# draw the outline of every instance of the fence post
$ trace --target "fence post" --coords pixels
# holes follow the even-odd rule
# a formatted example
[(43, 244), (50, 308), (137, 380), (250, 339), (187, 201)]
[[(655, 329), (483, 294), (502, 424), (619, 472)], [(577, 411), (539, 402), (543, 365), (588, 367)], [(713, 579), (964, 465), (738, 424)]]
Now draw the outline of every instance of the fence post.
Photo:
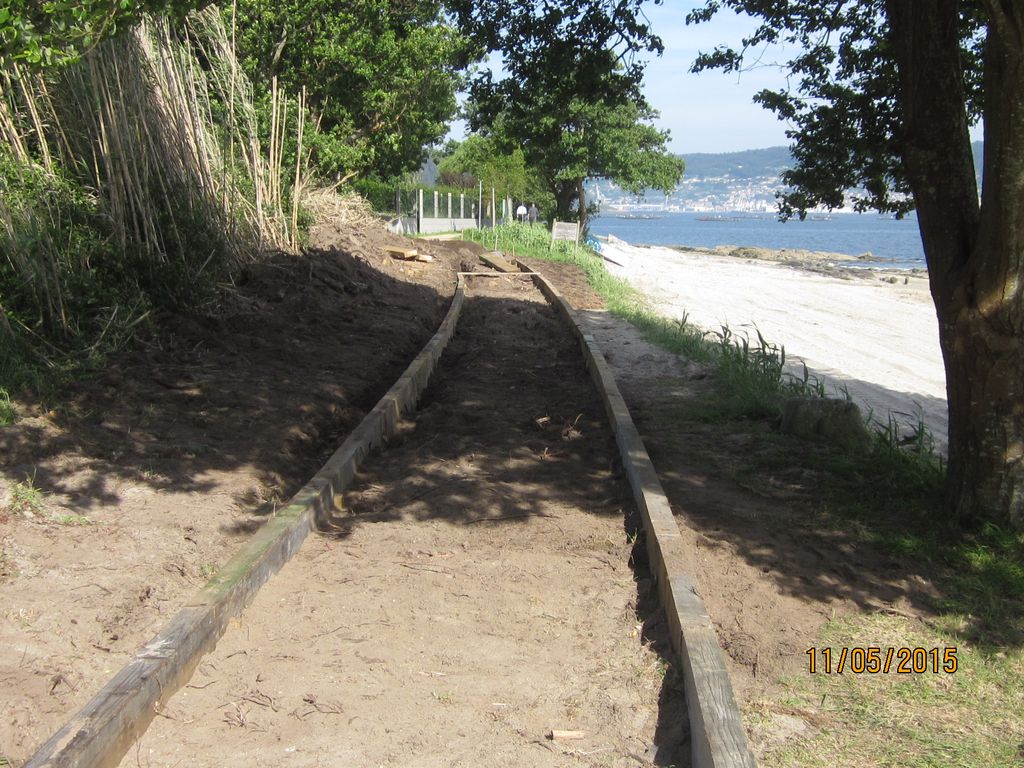
[(460, 219), (464, 219), (465, 217), (464, 205), (465, 203), (465, 192), (460, 193)]
[(401, 188), (396, 186), (395, 193), (395, 208), (396, 214), (400, 219), (402, 214), (401, 201)]
[(452, 220), (452, 193), (449, 191), (447, 194), (447, 218)]
[(418, 234), (422, 232), (423, 206), (423, 190), (421, 188), (417, 190), (417, 232)]
[(433, 193), (433, 218), (438, 218), (438, 207), (439, 209), (438, 200), (438, 191), (435, 189)]
[(496, 228), (497, 224), (496, 205), (495, 190), (492, 186), (491, 204), (492, 218), (492, 228)]

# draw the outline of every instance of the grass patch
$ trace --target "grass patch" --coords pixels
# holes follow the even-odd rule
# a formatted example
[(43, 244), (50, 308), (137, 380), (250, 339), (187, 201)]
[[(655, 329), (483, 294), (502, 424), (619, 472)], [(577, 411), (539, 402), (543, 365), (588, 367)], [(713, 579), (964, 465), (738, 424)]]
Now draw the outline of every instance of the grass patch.
[(32, 479), (26, 478), (24, 483), (13, 483), (10, 489), (10, 499), (7, 505), (7, 511), (12, 514), (30, 518), (42, 513), (45, 509), (45, 504), (43, 492), (35, 487)]
[(919, 674), (896, 674), (894, 663), (888, 674), (840, 674), (806, 673), (787, 680), (780, 704), (770, 705), (762, 717), (762, 726), (772, 728), (772, 710), (788, 712), (812, 724), (810, 733), (769, 749), (764, 763), (788, 767), (817, 765), (876, 766), (924, 768), (1017, 768), (1024, 757), (1024, 656), (1020, 649), (994, 655), (980, 648), (958, 643), (955, 637), (917, 628), (902, 617), (873, 614), (826, 624), (821, 645), (830, 647), (835, 661), (846, 647), (879, 647), (883, 658), (888, 648), (939, 648), (956, 647), (957, 670), (953, 673), (927, 671)]
[(13, 424), (18, 416), (8, 393), (4, 388), (0, 387), (0, 426)]
[(84, 515), (68, 514), (56, 516), (55, 520), (58, 524), (66, 526), (90, 526), (95, 524), (94, 520)]

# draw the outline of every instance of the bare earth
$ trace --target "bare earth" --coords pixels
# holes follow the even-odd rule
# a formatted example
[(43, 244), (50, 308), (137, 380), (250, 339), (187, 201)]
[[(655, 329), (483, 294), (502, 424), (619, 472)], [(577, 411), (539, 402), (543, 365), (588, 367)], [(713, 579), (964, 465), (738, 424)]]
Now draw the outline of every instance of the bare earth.
[[(420, 412), (385, 451), (365, 464), (334, 537), (315, 536), (257, 598), (124, 761), (124, 765), (687, 765), (686, 710), (643, 562), (629, 498), (599, 405), (574, 344), (552, 312), (526, 284), (473, 277), (472, 299)], [(399, 240), (374, 229), (323, 228), (303, 257), (278, 257), (225, 289), (226, 307), (215, 316), (166, 316), (154, 337), (77, 384), (60, 410), (23, 398), (21, 421), (0, 431), (0, 758), (17, 767), (130, 657), (286, 497), (305, 481), (397, 376), (438, 324), (454, 288), (456, 271), (477, 264), (475, 245), (416, 243), (435, 257), (432, 264), (407, 265), (385, 258), (381, 246)], [(691, 546), (693, 569), (717, 629), (757, 753), (814, 727), (814, 715), (786, 707), (779, 680), (801, 671), (805, 651), (830, 617), (861, 611), (923, 612), (932, 588), (911, 563), (881, 556), (839, 531), (824, 532), (815, 524), (814, 479), (783, 468), (768, 477), (745, 477), (742, 463), (760, 449), (756, 432), (730, 440), (697, 427), (681, 432), (665, 412), (699, 403), (716, 384), (707, 370), (646, 344), (635, 330), (608, 315), (574, 266), (537, 264), (586, 315), (620, 382)], [(39, 491), (40, 507), (28, 508), (15, 499), (29, 485)], [(551, 730), (582, 731), (580, 739), (549, 740)]]
[[(687, 764), (688, 745), (681, 683), (667, 659), (663, 628), (642, 560), (632, 565), (634, 516), (599, 402), (569, 332), (525, 279), (473, 279), (471, 302), (420, 413), (386, 454), (370, 464), (348, 501), (351, 514), (334, 537), (315, 537), (262, 593), (178, 697), (163, 703), (157, 720), (125, 765), (438, 764), (553, 765)], [(477, 247), (459, 243), (417, 243), (435, 257), (432, 264), (403, 264), (383, 256), (383, 232), (320, 231), (317, 249), (255, 268), (227, 292), (227, 307), (216, 317), (166, 317), (159, 335), (74, 387), (68, 407), (56, 413), (27, 402), (28, 416), (0, 433), (4, 451), (0, 530), (4, 564), (0, 593), (0, 686), (14, 694), (0, 698), (0, 756), (17, 767), (132, 656), (288, 494), (302, 484), (390, 384), (436, 327), (453, 292), (455, 271), (476, 265)], [(26, 486), (37, 489), (40, 507), (27, 509), (15, 502)], [(571, 741), (547, 738), (560, 730), (583, 732)]]
[[(442, 319), (461, 259), (476, 252), (468, 245), (433, 246), (439, 269), (403, 265), (383, 258), (381, 245), (404, 241), (381, 232), (325, 228), (314, 236), (321, 245), (300, 257), (278, 256), (246, 270), (235, 286), (224, 286), (223, 306), (214, 316), (164, 314), (154, 336), (73, 385), (58, 410), (24, 398), (18, 423), (0, 428), (0, 747), (0, 756), (17, 765), (97, 691), (169, 618), (286, 498), (301, 486), (401, 372)], [(35, 489), (36, 507), (16, 502), (26, 488)]]
[[(656, 757), (661, 764), (685, 764), (682, 694), (651, 641), (661, 625), (658, 617), (638, 615), (637, 599), (647, 597), (649, 581), (631, 570), (627, 523), (629, 491), (615, 469), (615, 448), (603, 424), (602, 410), (568, 330), (526, 278), (472, 279), (463, 317), (419, 412), (383, 455), (368, 460), (332, 538), (319, 538), (303, 550), (267, 588), (208, 658), (190, 687), (168, 701), (161, 717), (121, 765), (172, 765), (200, 754), (209, 765), (340, 765), (367, 766), (636, 765)], [(554, 731), (580, 731), (571, 741), (547, 738)]]

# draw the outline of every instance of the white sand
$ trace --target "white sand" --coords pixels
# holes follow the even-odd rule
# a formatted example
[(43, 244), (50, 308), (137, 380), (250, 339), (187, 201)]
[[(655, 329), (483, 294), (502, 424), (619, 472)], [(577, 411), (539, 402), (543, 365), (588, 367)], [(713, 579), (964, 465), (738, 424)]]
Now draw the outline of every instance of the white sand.
[(701, 253), (683, 253), (668, 248), (631, 246), (620, 241), (602, 244), (604, 256), (622, 266), (607, 261), (608, 270), (624, 278), (649, 297), (661, 313), (677, 318), (686, 313), (690, 322), (708, 330), (718, 330), (723, 324), (756, 340), (755, 325), (769, 342), (784, 346), (794, 373), (802, 373), (802, 360), (813, 374), (824, 380), (831, 396), (843, 385), (863, 408), (884, 423), (889, 413), (909, 424), (922, 419), (934, 435), (937, 446), (944, 451), (948, 427), (944, 374), (934, 309), (924, 276), (910, 277), (910, 284), (882, 282), (880, 274), (868, 279), (842, 279), (776, 263)]

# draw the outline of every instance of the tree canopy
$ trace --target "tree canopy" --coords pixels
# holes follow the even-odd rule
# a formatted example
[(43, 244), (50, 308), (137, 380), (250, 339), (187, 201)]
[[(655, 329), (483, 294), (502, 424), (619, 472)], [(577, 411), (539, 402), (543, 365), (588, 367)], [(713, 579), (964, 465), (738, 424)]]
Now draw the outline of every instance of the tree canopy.
[(471, 57), (471, 50), (462, 36), (444, 21), (440, 1), (414, 0), (398, 3), (387, 0), (283, 0), (271, 3), (263, 0), (240, 0), (237, 5), (237, 40), (244, 67), (255, 83), (266, 88), (274, 76), (289, 93), (306, 87), (310, 106), (323, 134), (315, 143), (315, 161), (324, 174), (372, 173), (385, 178), (418, 168), (427, 146), (443, 138), (457, 109), (455, 94), (463, 82), (463, 71)]
[(137, 23), (145, 12), (168, 13), (179, 16), (190, 10), (208, 4), (202, 0), (55, 0), (47, 2), (36, 0), (7, 0), (4, 7), (0, 7), (0, 66), (17, 61), (32, 66), (50, 66), (64, 64), (74, 60), (103, 39)]
[[(585, 98), (613, 100), (641, 97), (640, 87), (643, 76), (643, 64), (638, 54), (644, 52), (661, 54), (664, 45), (651, 28), (642, 11), (645, 0), (563, 0), (557, 3), (535, 0), (448, 0), (447, 5), (458, 20), (461, 29), (485, 51), (500, 52), (506, 76), (499, 89), (508, 101), (528, 88), (552, 92), (560, 87), (564, 75), (572, 73), (577, 95)], [(489, 72), (484, 71), (473, 85), (474, 101), (484, 101), (483, 96), (494, 88)], [(609, 52), (613, 55), (616, 68), (616, 83), (609, 82)]]
[[(753, 99), (795, 127), (788, 132), (796, 165), (782, 176), (791, 189), (780, 198), (783, 215), (803, 215), (810, 207), (842, 207), (847, 190), (860, 189), (866, 193), (851, 200), (858, 211), (874, 210), (904, 215), (915, 207), (910, 184), (903, 166), (898, 74), (884, 0), (833, 3), (815, 2), (771, 3), (727, 0), (709, 3), (687, 15), (688, 24), (709, 20), (722, 5), (762, 19), (760, 26), (743, 41), (740, 50), (720, 46), (699, 56), (693, 66), (695, 73), (714, 68), (730, 71), (741, 71), (749, 54), (780, 43), (800, 52), (783, 66), (789, 75), (786, 88), (760, 91)], [(984, 26), (977, 7), (969, 7), (960, 15), (960, 49), (964, 102), (970, 122), (976, 122), (981, 113), (981, 63)]]
[(585, 227), (588, 208), (583, 183), (587, 177), (606, 177), (637, 193), (649, 187), (672, 190), (682, 174), (682, 161), (666, 152), (668, 134), (651, 124), (656, 115), (641, 93), (643, 66), (637, 54), (643, 51), (660, 52), (662, 45), (642, 16), (639, 0), (622, 1), (613, 5), (577, 0), (556, 5), (520, 0), (513, 2), (453, 3), (463, 29), (483, 48), (501, 53), (506, 76), (496, 79), (490, 70), (481, 71), (471, 84), (470, 121), (473, 127), (491, 136), (508, 150), (520, 147), (528, 164), (539, 172), (556, 201), (558, 218), (578, 218)]
[[(858, 186), (867, 190), (856, 206), (901, 214), (915, 207), (928, 267), (946, 373), (950, 422), (947, 497), (951, 517), (969, 525), (992, 520), (1024, 527), (1024, 202), (1024, 39), (1024, 4), (1018, 0), (886, 0), (826, 2), (810, 0), (712, 0), (688, 16), (690, 22), (706, 21), (723, 6), (761, 19), (761, 26), (736, 50), (720, 48), (697, 59), (695, 69), (744, 67), (746, 52), (780, 41), (795, 45), (800, 52), (785, 65), (791, 88), (760, 93), (756, 99), (795, 126), (789, 131), (797, 166), (785, 178), (794, 188), (781, 199), (781, 214), (802, 213), (812, 205), (841, 205), (846, 188)], [(984, 183), (979, 201), (968, 126), (984, 119)]]
[(450, 147), (450, 152), (438, 162), (441, 182), (454, 186), (476, 186), (478, 182), (487, 187), (496, 187), (500, 192), (517, 200), (527, 200), (537, 203), (540, 208), (550, 208), (553, 200), (542, 179), (533, 167), (528, 166), (522, 150), (518, 147), (506, 152), (494, 137), (472, 134), (463, 141)]

